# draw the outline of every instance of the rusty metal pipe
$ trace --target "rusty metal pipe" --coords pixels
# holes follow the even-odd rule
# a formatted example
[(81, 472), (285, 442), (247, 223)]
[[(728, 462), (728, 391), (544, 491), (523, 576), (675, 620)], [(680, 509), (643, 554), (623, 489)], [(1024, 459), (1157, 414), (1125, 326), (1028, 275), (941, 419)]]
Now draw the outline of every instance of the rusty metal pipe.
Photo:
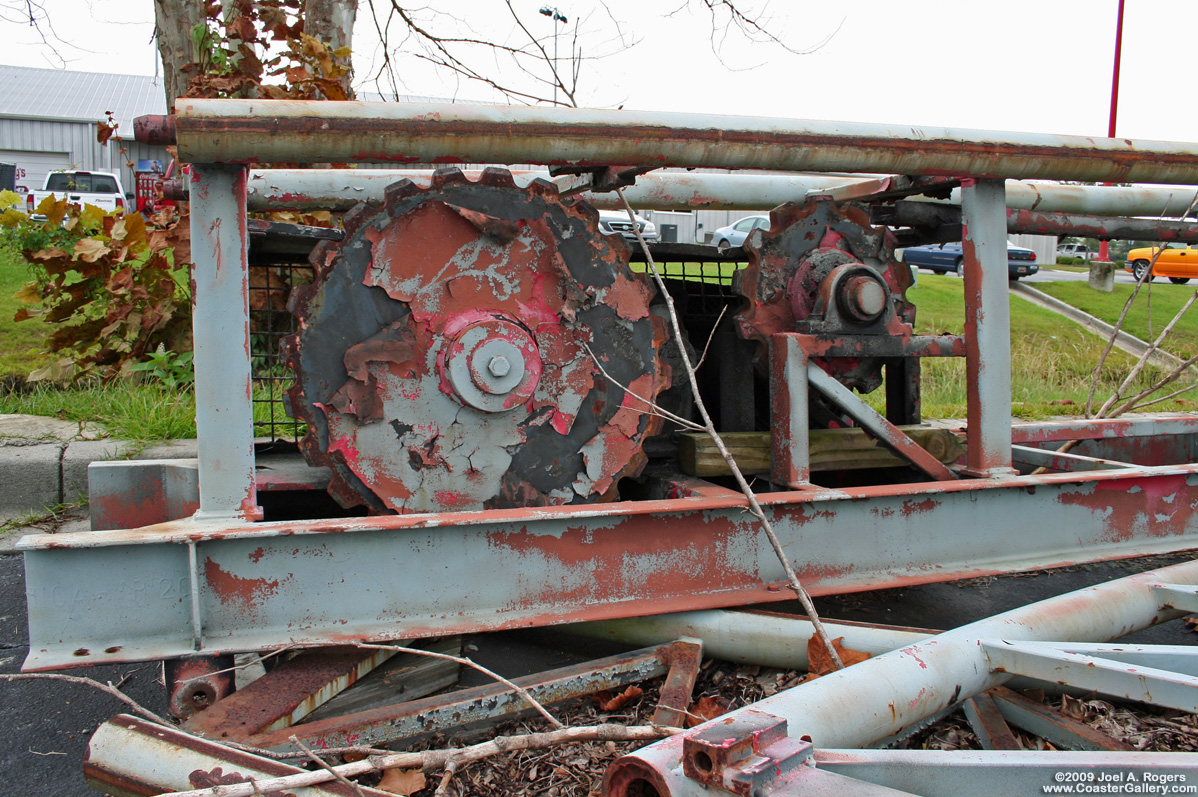
[[(1153, 219), (1115, 218), (1007, 208), (1006, 226), (1008, 233), (1066, 236), (1093, 237), (1108, 240), (1140, 240), (1198, 242), (1198, 224), (1188, 221), (1168, 221)], [(942, 230), (945, 242), (959, 239), (960, 211), (953, 207), (904, 201), (889, 205), (876, 205), (871, 208), (871, 222), (898, 227), (921, 227)]]
[[(630, 204), (639, 209), (681, 208), (720, 210), (763, 210), (790, 201), (802, 201), (807, 194), (855, 181), (851, 178), (815, 174), (799, 175), (763, 174), (702, 174), (678, 172), (653, 172), (638, 177), (635, 184), (623, 190)], [(366, 169), (344, 170), (288, 169), (250, 171), (247, 204), (249, 211), (284, 210), (348, 210), (361, 201), (381, 205), (386, 186), (405, 178), (425, 189), (430, 185), (433, 169)], [(584, 183), (580, 178), (573, 176), (552, 177), (547, 170), (526, 170), (512, 169), (516, 185), (524, 186), (536, 178), (551, 180), (564, 191)], [(599, 193), (583, 192), (580, 197), (596, 207), (618, 209), (622, 206), (615, 192)], [(482, 171), (464, 170), (469, 180), (477, 180)]]
[[(1053, 598), (972, 623), (787, 690), (674, 737), (656, 743), (618, 760), (609, 769), (604, 783), (651, 783), (660, 797), (709, 794), (702, 785), (683, 775), (681, 754), (685, 737), (700, 733), (711, 724), (730, 721), (746, 711), (764, 712), (787, 720), (791, 738), (809, 737), (818, 749), (866, 747), (946, 709), (958, 701), (1010, 680), (1011, 673), (992, 671), (981, 640), (1110, 641), (1187, 613), (1162, 603), (1152, 584), (1193, 584), (1198, 577), (1198, 560), (1120, 579)], [(624, 787), (604, 792), (611, 797), (631, 797)]]
[[(704, 655), (733, 662), (741, 662), (785, 669), (808, 669), (807, 642), (816, 631), (807, 618), (762, 611), (708, 610), (572, 624), (560, 626), (559, 630), (582, 636), (617, 641), (628, 644), (659, 644), (681, 637), (693, 637), (703, 640)], [(832, 637), (844, 637), (844, 645), (852, 649), (878, 655), (933, 636), (937, 632), (891, 626), (880, 626), (861, 623), (823, 620)]]
[(300, 163), (333, 162), (458, 163), (516, 164), (538, 162), (561, 166), (694, 167), (978, 176), (1000, 178), (1198, 184), (1198, 146), (1191, 144), (941, 128), (674, 113), (441, 104), (180, 99), (176, 104), (176, 136), (180, 159), (191, 162), (246, 163), (274, 160)]
[[(638, 177), (636, 183), (623, 190), (630, 204), (637, 209), (674, 208), (758, 211), (855, 182), (856, 178), (818, 174), (723, 174), (684, 172), (652, 172)], [(248, 186), (247, 207), (252, 212), (275, 210), (320, 210), (347, 211), (360, 201), (381, 205), (387, 185), (404, 178), (427, 188), (434, 170), (428, 169), (356, 169), (352, 170), (284, 169), (279, 170), (251, 170)], [(1009, 219), (1018, 211), (1030, 211), (1036, 219), (1050, 213), (1083, 214), (1090, 216), (1183, 216), (1195, 195), (1193, 188), (1140, 186), (1082, 186), (1007, 181), (1006, 198)], [(952, 199), (940, 200), (914, 195), (898, 205), (907, 205), (913, 215), (919, 207), (932, 214), (936, 206), (960, 206), (960, 190), (955, 188)], [(525, 185), (535, 177), (550, 179), (564, 189), (577, 185), (578, 177), (551, 177), (547, 170), (512, 170), (517, 185)], [(579, 197), (599, 208), (621, 208), (616, 194), (583, 192)], [(1139, 221), (1166, 229), (1179, 223)], [(180, 181), (165, 181), (164, 193), (174, 185), (186, 186)], [(478, 171), (465, 170), (469, 179), (477, 179)], [(186, 199), (186, 193), (167, 196), (172, 199)]]

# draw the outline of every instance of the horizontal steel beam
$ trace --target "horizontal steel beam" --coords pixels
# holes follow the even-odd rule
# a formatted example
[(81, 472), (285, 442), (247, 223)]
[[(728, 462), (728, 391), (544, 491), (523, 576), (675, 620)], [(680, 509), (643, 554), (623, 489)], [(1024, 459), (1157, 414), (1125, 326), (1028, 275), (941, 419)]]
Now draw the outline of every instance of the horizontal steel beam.
[(977, 176), (995, 178), (1198, 184), (1198, 144), (941, 128), (698, 114), (446, 104), (179, 99), (173, 124), (180, 159), (195, 163), (250, 163), (270, 160), (300, 163), (347, 162), (541, 164), (574, 167), (693, 167)]
[[(727, 495), (598, 505), (291, 522), (206, 524), (189, 519), (140, 529), (26, 537), (17, 544), (25, 555), (30, 636), (29, 670), (283, 646), (427, 636), (711, 608), (788, 598), (782, 567), (738, 496)], [(888, 587), (1198, 547), (1198, 465), (1127, 470), (773, 493), (759, 497), (804, 583), (814, 595)], [(986, 533), (962, 534), (963, 516), (985, 522)]]

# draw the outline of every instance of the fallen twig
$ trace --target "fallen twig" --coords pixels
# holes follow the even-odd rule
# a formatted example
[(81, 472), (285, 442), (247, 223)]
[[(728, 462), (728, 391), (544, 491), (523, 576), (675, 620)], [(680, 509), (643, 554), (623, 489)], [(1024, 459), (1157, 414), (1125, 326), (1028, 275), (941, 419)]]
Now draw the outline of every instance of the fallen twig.
[(463, 748), (398, 753), (382, 756), (371, 756), (360, 761), (320, 770), (238, 784), (222, 785), (204, 789), (170, 793), (160, 797), (253, 797), (256, 789), (259, 793), (293, 790), (334, 780), (333, 770), (342, 777), (351, 777), (398, 768), (409, 769), (418, 768), (428, 771), (446, 767), (450, 759), (458, 759), (458, 767), (499, 754), (519, 750), (539, 749), (584, 741), (650, 741), (682, 732), (682, 729), (656, 726), (626, 726), (605, 724), (596, 726), (569, 727), (547, 732), (515, 736), (501, 736), (485, 742)]

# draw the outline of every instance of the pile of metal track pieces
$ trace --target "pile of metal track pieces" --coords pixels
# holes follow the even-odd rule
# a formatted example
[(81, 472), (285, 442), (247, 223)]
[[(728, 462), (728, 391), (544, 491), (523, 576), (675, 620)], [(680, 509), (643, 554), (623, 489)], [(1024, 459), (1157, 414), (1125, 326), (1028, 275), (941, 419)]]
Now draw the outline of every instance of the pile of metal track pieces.
[[(881, 794), (953, 795), (996, 790), (1011, 794), (1051, 793), (1063, 783), (1074, 785), (1076, 793), (1119, 792), (1120, 784), (1148, 784), (1122, 790), (1127, 793), (1161, 793), (1160, 784), (1198, 784), (1198, 753), (1137, 752), (1124, 745), (1102, 743), (1095, 735), (1046, 715), (1008, 690), (994, 690), (1015, 678), (1056, 688), (1064, 687), (1198, 714), (1198, 647), (1091, 642), (1085, 640), (1111, 640), (1198, 609), (1198, 560), (1098, 585), (1020, 608), (915, 642), (777, 694), (624, 756), (609, 768), (604, 782), (606, 797), (683, 797), (726, 793), (740, 795)], [(982, 751), (880, 750), (962, 705), (983, 746)], [(685, 630), (704, 637), (708, 651), (722, 646), (710, 637), (722, 635), (720, 618), (700, 613), (643, 621), (615, 621), (598, 632), (620, 637), (620, 623), (631, 622), (630, 636)], [(1016, 745), (1006, 721), (1031, 730), (1068, 752), (1028, 752)], [(893, 631), (856, 630), (854, 643), (866, 648), (893, 641)]]
[[(84, 776), (92, 786), (111, 794), (144, 795), (286, 776), (302, 770), (225, 746), (229, 743), (278, 752), (393, 746), (433, 734), (446, 734), (470, 725), (474, 734), (501, 720), (530, 712), (529, 702), (506, 685), (498, 682), (419, 697), (457, 684), (457, 665), (415, 654), (342, 647), (309, 650), (283, 663), (234, 693), (187, 717), (179, 731), (124, 714), (112, 718), (94, 733), (84, 765)], [(544, 707), (607, 690), (617, 691), (656, 677), (663, 679), (652, 722), (669, 728), (683, 726), (702, 656), (702, 646), (694, 640), (680, 639), (512, 680)], [(450, 652), (455, 642), (441, 639), (425, 646), (432, 652)], [(335, 783), (326, 785), (329, 794), (352, 793)]]
[[(943, 795), (969, 793), (1000, 782), (1004, 793), (1042, 793), (1054, 784), (1193, 783), (1198, 776), (1198, 753), (1142, 753), (1004, 687), (1070, 689), (1198, 714), (1198, 646), (1143, 645), (1081, 641), (1114, 639), (1198, 610), (1198, 562), (1187, 562), (1069, 593), (938, 634), (912, 629), (827, 621), (828, 630), (850, 647), (875, 657), (776, 694), (620, 758), (608, 770), (603, 784), (607, 797), (706, 795), (894, 794)], [(177, 731), (122, 714), (111, 719), (94, 734), (83, 769), (90, 784), (114, 794), (146, 794), (294, 775), (299, 769), (224, 746), (223, 741), (279, 752), (404, 745), (432, 733), (452, 733), (528, 713), (529, 705), (512, 689), (499, 683), (414, 698), (457, 681), (456, 667), (431, 658), (351, 647), (307, 650), (186, 720)], [(628, 644), (666, 642), (513, 680), (544, 706), (661, 678), (653, 724), (685, 728), (703, 656), (794, 671), (808, 669), (807, 644), (815, 629), (805, 618), (763, 612), (710, 610), (567, 626), (566, 632)], [(957, 710), (962, 708), (984, 750), (881, 750)], [(1048, 741), (1061, 752), (1023, 751), (1007, 722)], [(430, 652), (454, 653), (459, 640), (427, 642)], [(331, 782), (315, 793), (341, 794), (343, 787)]]

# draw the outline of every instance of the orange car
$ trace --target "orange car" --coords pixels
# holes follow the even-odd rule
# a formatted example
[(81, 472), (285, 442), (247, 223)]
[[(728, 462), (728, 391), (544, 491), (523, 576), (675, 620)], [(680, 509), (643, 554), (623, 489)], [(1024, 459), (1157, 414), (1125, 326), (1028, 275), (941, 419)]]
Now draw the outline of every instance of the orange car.
[[(1168, 243), (1157, 259), (1150, 279), (1160, 276), (1168, 277), (1174, 284), (1184, 284), (1193, 278), (1198, 278), (1198, 244)], [(1148, 269), (1160, 247), (1133, 248), (1128, 254), (1125, 269), (1130, 272), (1139, 280), (1144, 271)]]

